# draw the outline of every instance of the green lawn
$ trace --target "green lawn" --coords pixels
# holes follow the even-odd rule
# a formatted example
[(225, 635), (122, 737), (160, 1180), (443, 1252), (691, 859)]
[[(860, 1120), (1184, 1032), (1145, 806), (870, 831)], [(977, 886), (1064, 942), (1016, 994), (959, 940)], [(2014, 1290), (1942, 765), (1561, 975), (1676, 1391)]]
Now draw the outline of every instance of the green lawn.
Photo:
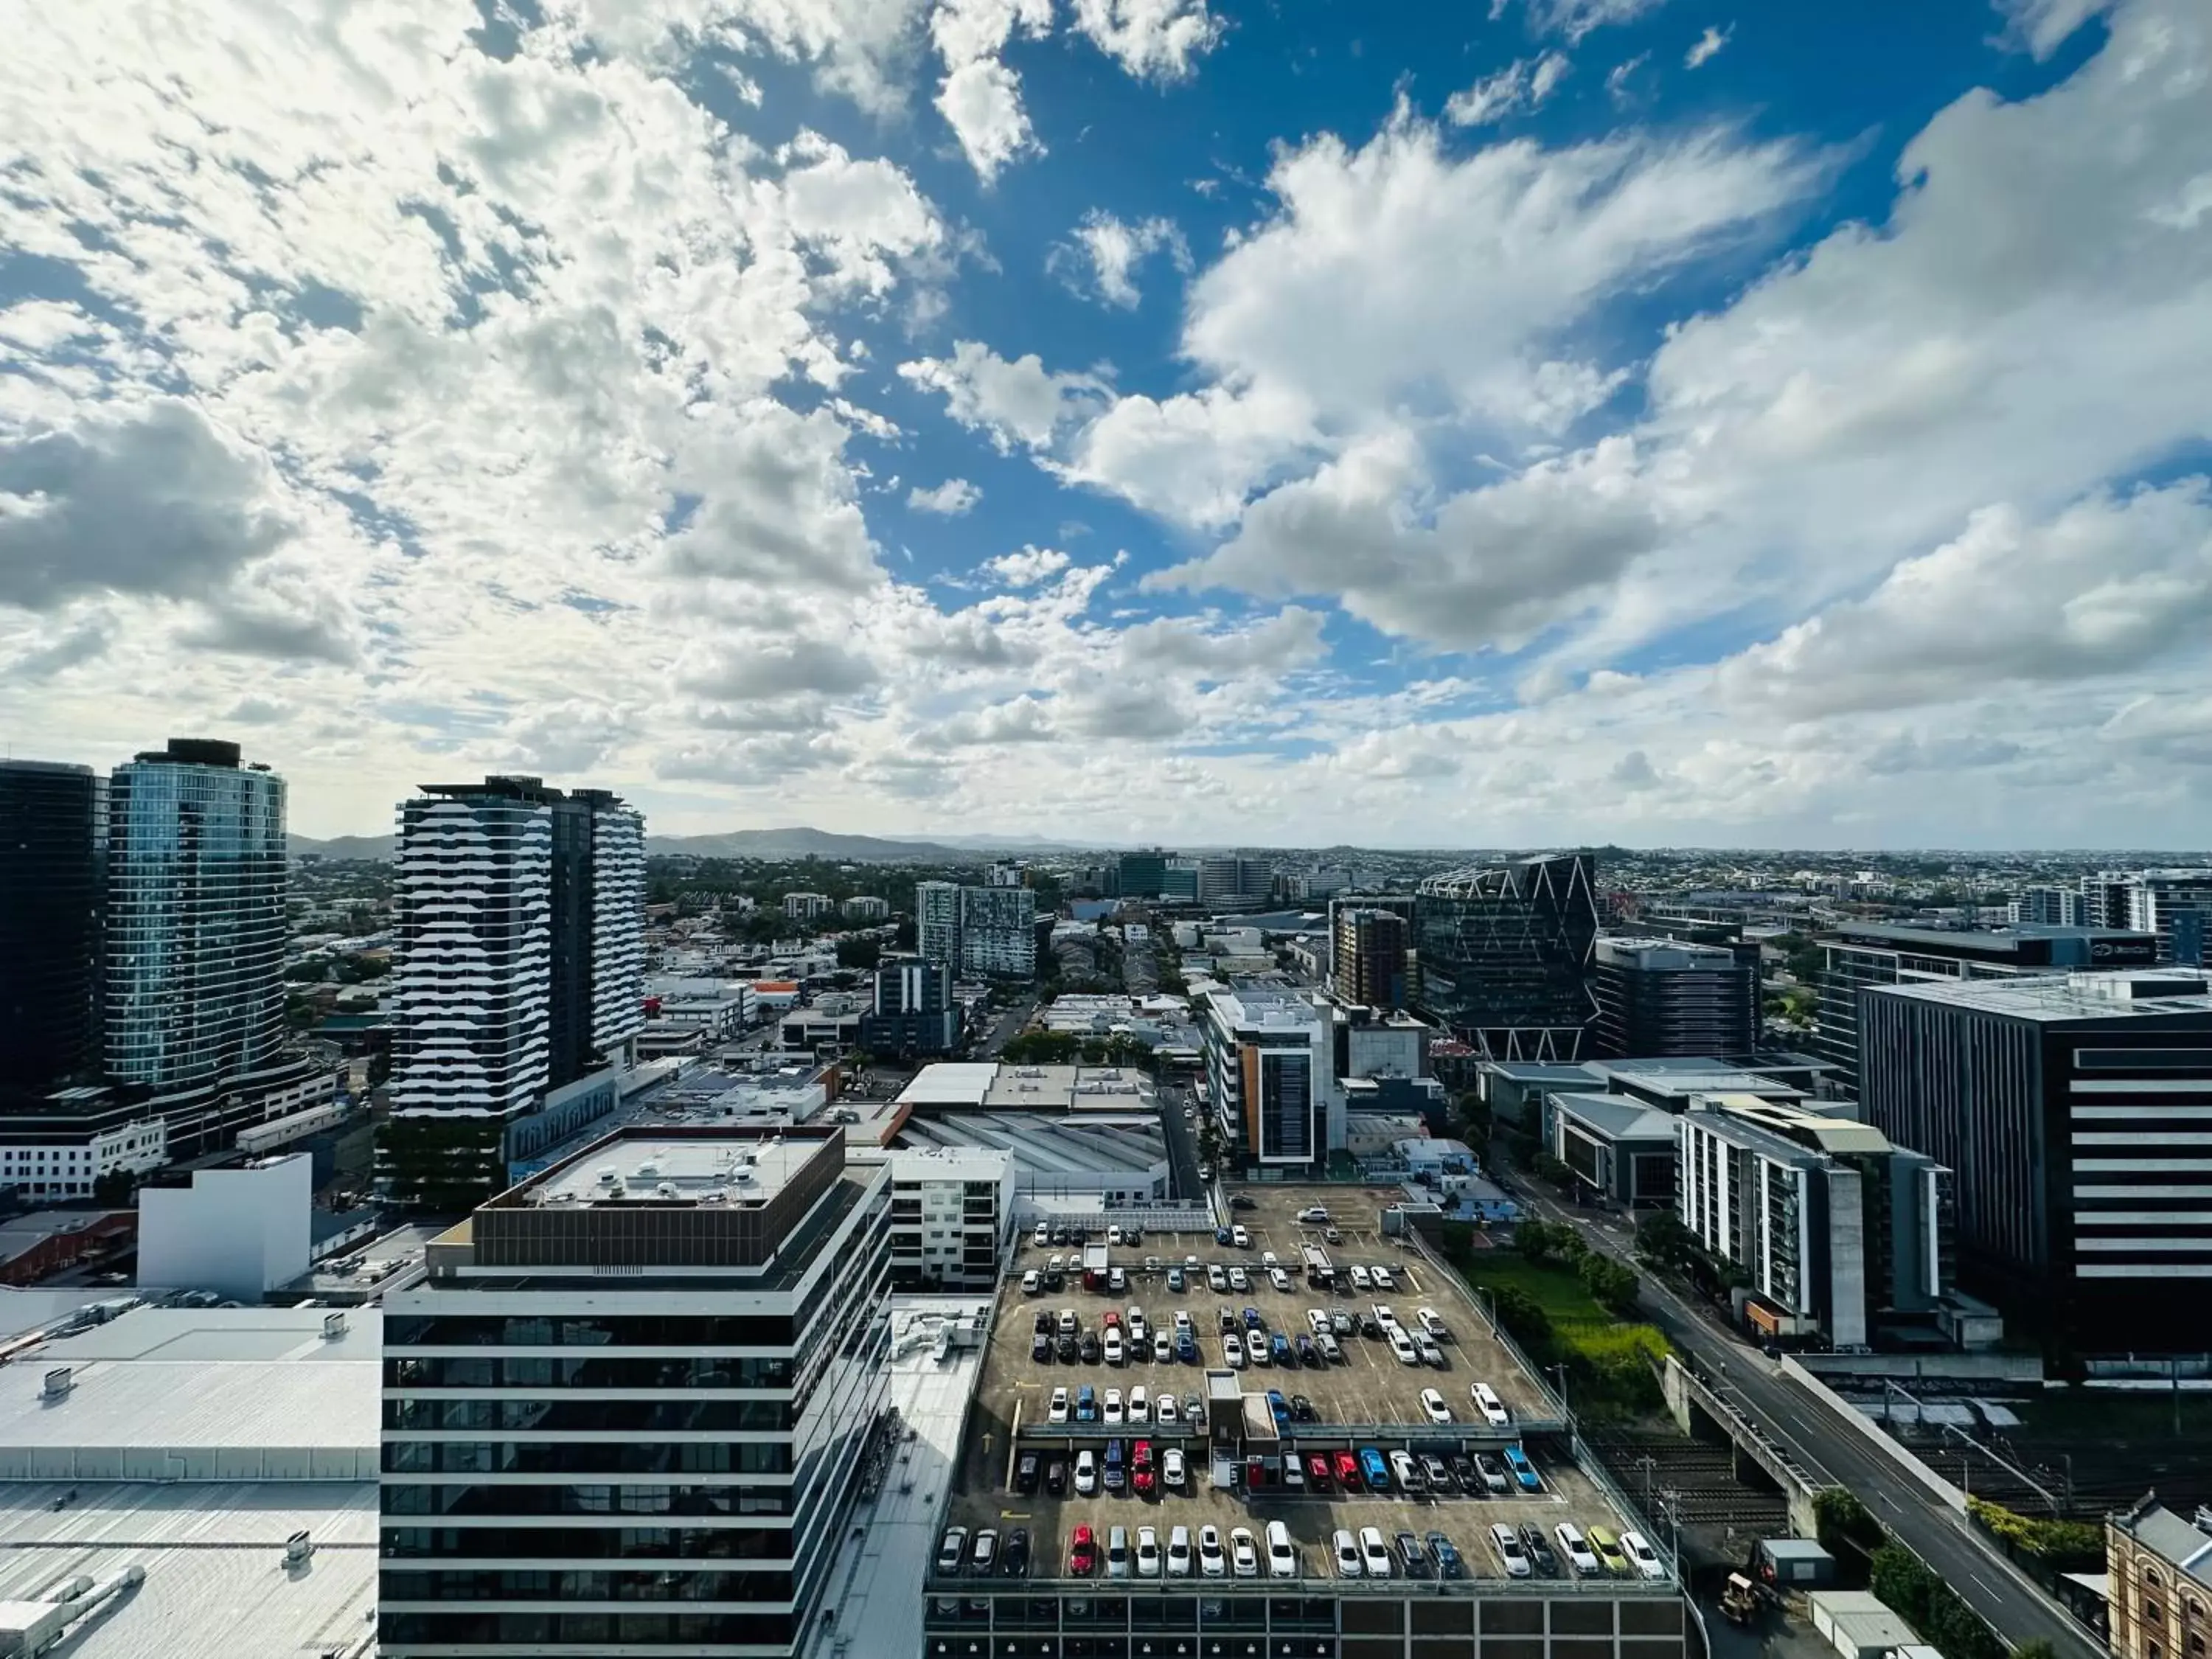
[(1580, 1377), (1577, 1399), (1581, 1407), (1607, 1416), (1610, 1407), (1631, 1413), (1656, 1390), (1646, 1376), (1631, 1385), (1619, 1370), (1623, 1361), (1634, 1360), (1629, 1370), (1639, 1372), (1662, 1360), (1669, 1350), (1662, 1334), (1650, 1324), (1621, 1321), (1595, 1303), (1573, 1271), (1550, 1265), (1536, 1265), (1509, 1249), (1475, 1249), (1453, 1257), (1471, 1285), (1494, 1291), (1513, 1285), (1527, 1292), (1544, 1310), (1551, 1322), (1553, 1353), (1531, 1355), (1540, 1364), (1554, 1357), (1568, 1360)]
[(1466, 1277), (1475, 1286), (1495, 1291), (1512, 1285), (1527, 1291), (1545, 1310), (1557, 1328), (1564, 1322), (1615, 1323), (1593, 1299), (1575, 1273), (1554, 1267), (1533, 1264), (1522, 1256), (1506, 1249), (1470, 1251), (1458, 1259)]

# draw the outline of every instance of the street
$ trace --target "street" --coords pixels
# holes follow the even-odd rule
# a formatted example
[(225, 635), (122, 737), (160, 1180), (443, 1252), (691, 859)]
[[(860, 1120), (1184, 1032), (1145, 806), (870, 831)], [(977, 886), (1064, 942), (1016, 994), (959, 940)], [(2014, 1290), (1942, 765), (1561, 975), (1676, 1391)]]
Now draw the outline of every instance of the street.
[(1196, 1145), (1195, 1124), (1184, 1119), (1182, 1113), (1192, 1103), (1191, 1091), (1188, 1085), (1162, 1082), (1158, 1088), (1159, 1113), (1170, 1158), (1172, 1196), (1184, 1200), (1201, 1197), (1203, 1188), (1198, 1176), (1199, 1159)]
[[(1683, 1356), (1720, 1392), (1775, 1438), (1814, 1478), (1844, 1486), (1858, 1497), (1881, 1524), (1912, 1549), (2011, 1646), (2045, 1638), (2063, 1659), (2097, 1659), (2102, 1650), (2082, 1628), (1969, 1528), (1966, 1522), (1853, 1425), (1838, 1420), (1834, 1408), (1783, 1372), (1761, 1352), (1723, 1331), (1710, 1316), (1646, 1273), (1643, 1283), (1643, 1308)], [(1548, 1219), (1575, 1225), (1592, 1245), (1625, 1261), (1632, 1259), (1626, 1228), (1598, 1223), (1554, 1201), (1524, 1181), (1521, 1190)]]
[(995, 1059), (1006, 1042), (1021, 1031), (1036, 1011), (1038, 997), (1033, 993), (1028, 993), (1019, 1001), (1004, 1012), (994, 1024), (988, 1034), (975, 1050), (975, 1058), (980, 1060)]

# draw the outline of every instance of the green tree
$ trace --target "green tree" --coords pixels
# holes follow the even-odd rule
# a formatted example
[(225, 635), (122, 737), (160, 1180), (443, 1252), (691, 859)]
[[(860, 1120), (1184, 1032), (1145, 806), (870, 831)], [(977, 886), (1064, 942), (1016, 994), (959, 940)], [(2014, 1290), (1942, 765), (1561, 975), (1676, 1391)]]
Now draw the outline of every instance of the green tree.
[(1516, 1222), (1514, 1234), (1514, 1246), (1524, 1258), (1533, 1263), (1541, 1264), (1549, 1259), (1559, 1239), (1567, 1231), (1531, 1218)]
[(1686, 1267), (1698, 1249), (1698, 1240), (1674, 1211), (1661, 1210), (1646, 1212), (1637, 1223), (1635, 1249), (1637, 1255), (1664, 1269), (1679, 1270)]
[(1577, 1273), (1595, 1300), (1618, 1314), (1635, 1308), (1639, 1285), (1638, 1275), (1627, 1265), (1595, 1252), (1588, 1252), (1577, 1264)]
[(1494, 1310), (1498, 1322), (1526, 1347), (1534, 1352), (1548, 1349), (1553, 1333), (1548, 1313), (1528, 1291), (1520, 1285), (1507, 1285), (1498, 1289), (1494, 1297)]
[(881, 946), (875, 939), (862, 937), (846, 937), (839, 939), (836, 947), (836, 960), (841, 967), (871, 971), (878, 966), (881, 957)]

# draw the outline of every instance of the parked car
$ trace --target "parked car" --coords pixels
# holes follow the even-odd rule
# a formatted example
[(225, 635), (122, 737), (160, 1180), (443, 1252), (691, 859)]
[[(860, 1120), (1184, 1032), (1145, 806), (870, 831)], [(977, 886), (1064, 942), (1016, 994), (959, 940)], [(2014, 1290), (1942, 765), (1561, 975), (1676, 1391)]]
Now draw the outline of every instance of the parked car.
[(1364, 1459), (1347, 1450), (1335, 1452), (1332, 1461), (1333, 1472), (1340, 1486), (1347, 1492), (1358, 1491), (1363, 1484)]
[(1530, 1459), (1519, 1444), (1505, 1447), (1502, 1455), (1509, 1474), (1522, 1491), (1528, 1492), (1540, 1492), (1543, 1488), (1541, 1480)]
[(1231, 1529), (1229, 1537), (1229, 1553), (1233, 1576), (1242, 1578), (1251, 1578), (1259, 1577), (1260, 1568), (1256, 1540), (1249, 1529), (1240, 1526)]
[(1401, 1531), (1396, 1534), (1394, 1540), (1397, 1562), (1401, 1571), (1408, 1577), (1425, 1577), (1429, 1576), (1427, 1556), (1419, 1537), (1412, 1531)]
[(1390, 1485), (1390, 1468), (1381, 1449), (1372, 1447), (1364, 1447), (1358, 1449), (1358, 1472), (1369, 1489), (1378, 1492), (1389, 1490)]
[(1098, 1408), (1095, 1388), (1090, 1384), (1082, 1384), (1078, 1390), (1075, 1404), (1074, 1419), (1078, 1422), (1090, 1422), (1097, 1420)]
[(1331, 1477), (1329, 1461), (1323, 1453), (1311, 1453), (1306, 1458), (1306, 1470), (1310, 1484), (1317, 1493), (1325, 1492), (1330, 1487)]
[(1008, 1533), (1001, 1553), (1001, 1571), (1006, 1576), (1022, 1577), (1026, 1575), (1030, 1563), (1030, 1534), (1026, 1528), (1014, 1528)]
[(1337, 1576), (1342, 1578), (1357, 1578), (1364, 1577), (1363, 1556), (1352, 1533), (1346, 1529), (1339, 1528), (1334, 1532), (1332, 1539), (1332, 1555)]
[(1087, 1524), (1079, 1524), (1074, 1528), (1071, 1535), (1067, 1562), (1068, 1570), (1072, 1576), (1086, 1577), (1096, 1571), (1097, 1561), (1097, 1544), (1094, 1529)]
[(1419, 1395), (1420, 1403), (1429, 1423), (1443, 1424), (1453, 1420), (1453, 1415), (1442, 1394), (1437, 1389), (1424, 1389)]
[(1486, 1452), (1477, 1454), (1475, 1462), (1486, 1490), (1492, 1495), (1503, 1495), (1510, 1490), (1510, 1483), (1503, 1468), (1492, 1455)]
[(1086, 1496), (1095, 1494), (1098, 1486), (1097, 1460), (1095, 1452), (1086, 1449), (1078, 1453), (1074, 1468), (1074, 1486), (1078, 1494)]
[(1439, 1577), (1447, 1579), (1462, 1579), (1468, 1576), (1463, 1559), (1450, 1539), (1442, 1532), (1432, 1530), (1426, 1534), (1426, 1543), (1431, 1553), (1437, 1560)]
[(1620, 1542), (1635, 1572), (1646, 1579), (1657, 1579), (1665, 1577), (1667, 1569), (1653, 1546), (1638, 1532), (1632, 1530), (1620, 1534)]
[(1449, 1339), (1449, 1329), (1442, 1317), (1434, 1307), (1424, 1305), (1417, 1310), (1417, 1320), (1420, 1328), (1432, 1338), (1441, 1341)]
[(1030, 1269), (1024, 1272), (1021, 1282), (1021, 1290), (1024, 1295), (1035, 1295), (1039, 1293), (1042, 1288), (1042, 1274), (1037, 1269)]
[(1297, 1555), (1286, 1525), (1279, 1519), (1267, 1523), (1265, 1531), (1269, 1576), (1277, 1578), (1291, 1578), (1298, 1576)]
[(1342, 1348), (1334, 1334), (1323, 1332), (1313, 1339), (1323, 1359), (1332, 1363), (1346, 1363)]
[(1140, 1440), (1133, 1446), (1131, 1461), (1131, 1486), (1134, 1493), (1140, 1498), (1152, 1495), (1155, 1488), (1156, 1474), (1152, 1447), (1150, 1440)]
[(1164, 1426), (1175, 1425), (1179, 1421), (1180, 1411), (1177, 1397), (1172, 1392), (1162, 1391), (1153, 1409), (1156, 1423)]
[(1510, 1422), (1510, 1413), (1499, 1397), (1486, 1382), (1476, 1382), (1470, 1386), (1470, 1397), (1477, 1410), (1485, 1421), (1494, 1426), (1504, 1426)]
[(1245, 1357), (1241, 1340), (1237, 1334), (1228, 1334), (1222, 1338), (1224, 1364), (1232, 1369), (1242, 1370), (1245, 1364)]
[(1217, 1526), (1210, 1523), (1201, 1527), (1199, 1535), (1198, 1550), (1200, 1570), (1203, 1577), (1212, 1578), (1226, 1577), (1226, 1559), (1220, 1532)]
[(1603, 1571), (1597, 1555), (1579, 1528), (1571, 1522), (1562, 1522), (1553, 1528), (1560, 1554), (1575, 1573), (1583, 1577), (1596, 1577)]
[(1352, 1288), (1356, 1291), (1366, 1291), (1373, 1287), (1371, 1276), (1364, 1267), (1354, 1263), (1349, 1269)]
[(1390, 1552), (1383, 1534), (1378, 1528), (1370, 1526), (1361, 1528), (1359, 1538), (1364, 1576), (1372, 1578), (1387, 1578), (1392, 1576)]
[(1123, 1424), (1125, 1410), (1121, 1391), (1117, 1388), (1109, 1388), (1105, 1392), (1103, 1399), (1103, 1422), (1107, 1426), (1115, 1426)]
[(1524, 1523), (1519, 1529), (1520, 1538), (1535, 1575), (1547, 1577), (1556, 1577), (1559, 1571), (1559, 1560), (1543, 1529), (1534, 1523)]
[(1453, 1488), (1453, 1480), (1447, 1464), (1443, 1457), (1431, 1452), (1419, 1455), (1419, 1462), (1425, 1479), (1432, 1492), (1449, 1493)]
[(1400, 1364), (1410, 1366), (1419, 1365), (1421, 1362), (1420, 1355), (1412, 1338), (1401, 1328), (1394, 1326), (1388, 1328), (1389, 1346)]
[(1310, 1400), (1302, 1394), (1291, 1395), (1290, 1404), (1292, 1417), (1296, 1421), (1308, 1423), (1318, 1422), (1318, 1413)]
[(997, 1564), (1000, 1539), (995, 1528), (984, 1528), (975, 1534), (970, 1553), (970, 1566), (978, 1576), (989, 1574)]
[(1395, 1278), (1390, 1269), (1385, 1266), (1378, 1264), (1370, 1268), (1370, 1275), (1375, 1289), (1387, 1291), (1395, 1290)]
[(1181, 1293), (1187, 1288), (1184, 1271), (1180, 1266), (1168, 1269), (1166, 1276), (1167, 1287), (1171, 1292)]
[(1159, 1577), (1162, 1572), (1162, 1556), (1156, 1528), (1151, 1526), (1140, 1526), (1136, 1531), (1135, 1559), (1135, 1574), (1140, 1577)]
[(1187, 1478), (1186, 1457), (1182, 1449), (1170, 1447), (1162, 1454), (1161, 1480), (1166, 1486), (1180, 1489), (1184, 1486)]
[(1439, 1344), (1426, 1333), (1417, 1332), (1411, 1334), (1422, 1363), (1437, 1369), (1447, 1368), (1448, 1361)]
[(1124, 1526), (1115, 1525), (1110, 1529), (1106, 1553), (1107, 1576), (1111, 1578), (1123, 1578), (1131, 1576), (1132, 1559), (1128, 1533)]
[(1417, 1493), (1425, 1490), (1425, 1481), (1411, 1452), (1401, 1449), (1394, 1450), (1389, 1455), (1392, 1476), (1401, 1490), (1408, 1493)]
[(1148, 1392), (1145, 1385), (1135, 1385), (1130, 1391), (1126, 1407), (1126, 1420), (1132, 1425), (1150, 1423), (1151, 1418), (1151, 1406)]
[(1489, 1529), (1492, 1547), (1508, 1577), (1531, 1577), (1533, 1571), (1528, 1553), (1514, 1528), (1503, 1523), (1493, 1523)]
[(963, 1569), (967, 1556), (968, 1533), (966, 1528), (952, 1527), (943, 1534), (936, 1568), (941, 1575), (957, 1575)]
[(1069, 1420), (1070, 1403), (1068, 1389), (1058, 1386), (1053, 1391), (1048, 1406), (1048, 1420), (1050, 1425), (1062, 1425)]
[(1065, 1495), (1068, 1486), (1069, 1468), (1067, 1459), (1055, 1456), (1048, 1462), (1045, 1480), (1045, 1491), (1054, 1498)]
[(1191, 1575), (1193, 1557), (1191, 1534), (1188, 1526), (1176, 1525), (1171, 1530), (1166, 1554), (1166, 1572), (1170, 1577), (1188, 1577)]
[(1589, 1544), (1596, 1553), (1601, 1565), (1607, 1573), (1618, 1577), (1626, 1577), (1632, 1570), (1620, 1539), (1607, 1527), (1592, 1527), (1586, 1534)]
[(1041, 1475), (1041, 1463), (1039, 1456), (1036, 1452), (1024, 1452), (1018, 1460), (1015, 1483), (1016, 1491), (1025, 1495), (1032, 1494), (1036, 1492)]

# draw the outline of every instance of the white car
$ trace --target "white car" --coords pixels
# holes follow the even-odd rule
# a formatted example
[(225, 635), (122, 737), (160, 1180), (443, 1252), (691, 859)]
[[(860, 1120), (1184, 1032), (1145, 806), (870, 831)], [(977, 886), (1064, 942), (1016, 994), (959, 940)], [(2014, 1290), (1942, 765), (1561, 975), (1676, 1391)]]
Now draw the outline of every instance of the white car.
[(1098, 1481), (1097, 1455), (1093, 1451), (1086, 1449), (1079, 1453), (1076, 1459), (1074, 1473), (1075, 1491), (1081, 1495), (1091, 1495), (1096, 1492)]
[(1623, 1550), (1641, 1576), (1648, 1579), (1658, 1579), (1665, 1577), (1666, 1567), (1652, 1545), (1638, 1532), (1632, 1530), (1621, 1533), (1620, 1540)]
[(1389, 1304), (1378, 1303), (1371, 1305), (1370, 1311), (1376, 1322), (1387, 1331), (1401, 1328), (1393, 1309)]
[(1390, 1269), (1382, 1265), (1376, 1265), (1370, 1269), (1370, 1276), (1375, 1287), (1379, 1290), (1389, 1291), (1395, 1289), (1395, 1278)]
[(1183, 1109), (1182, 1117), (1187, 1121), (1194, 1121), (1196, 1115), (1194, 1107), (1187, 1107)]
[(1234, 1576), (1243, 1579), (1259, 1577), (1258, 1551), (1254, 1535), (1248, 1528), (1237, 1527), (1231, 1532), (1229, 1542), (1231, 1560)]
[(1034, 1246), (1042, 1247), (1048, 1245), (1050, 1235), (1048, 1224), (1041, 1222), (1035, 1228), (1032, 1240)]
[(1413, 1339), (1422, 1362), (1434, 1368), (1442, 1369), (1447, 1367), (1447, 1361), (1440, 1346), (1432, 1337), (1424, 1331), (1414, 1334)]
[(1119, 1328), (1107, 1329), (1105, 1334), (1103, 1346), (1104, 1362), (1109, 1365), (1119, 1365), (1124, 1363), (1126, 1353), (1122, 1335)]
[(1121, 1425), (1125, 1420), (1125, 1410), (1121, 1391), (1116, 1388), (1105, 1390), (1103, 1407), (1103, 1422), (1108, 1426)]
[(1174, 1316), (1174, 1325), (1177, 1334), (1191, 1333), (1194, 1328), (1193, 1318), (1188, 1310), (1177, 1310)]
[(1166, 1554), (1166, 1569), (1169, 1577), (1188, 1577), (1192, 1571), (1192, 1549), (1190, 1532), (1187, 1526), (1176, 1525), (1172, 1528)]
[(1162, 1483), (1166, 1486), (1180, 1488), (1184, 1486), (1187, 1476), (1186, 1455), (1181, 1449), (1170, 1448), (1163, 1454), (1160, 1476)]
[(1229, 1288), (1237, 1291), (1248, 1291), (1250, 1287), (1249, 1277), (1243, 1267), (1232, 1267), (1228, 1269), (1227, 1277)]
[(1315, 1340), (1316, 1346), (1323, 1358), (1333, 1364), (1341, 1358), (1342, 1350), (1334, 1335), (1330, 1331), (1316, 1334)]
[(1273, 1288), (1280, 1293), (1288, 1293), (1292, 1288), (1292, 1283), (1287, 1271), (1279, 1266), (1268, 1269), (1269, 1279)]
[(1227, 1277), (1220, 1264), (1210, 1264), (1206, 1270), (1210, 1288), (1217, 1292), (1227, 1289)]
[(1054, 1425), (1065, 1424), (1069, 1420), (1070, 1407), (1068, 1389), (1064, 1387), (1054, 1388), (1050, 1399), (1048, 1413), (1048, 1423)]
[(1123, 1243), (1123, 1229), (1118, 1225), (1113, 1225), (1109, 1228), (1108, 1237), (1108, 1243), (1112, 1246), (1118, 1246)]
[(1226, 1576), (1227, 1568), (1221, 1535), (1218, 1527), (1209, 1523), (1200, 1528), (1198, 1547), (1200, 1567), (1202, 1576), (1210, 1578), (1219, 1578)]
[(1021, 1282), (1021, 1291), (1025, 1295), (1036, 1295), (1042, 1288), (1042, 1275), (1036, 1269), (1030, 1269), (1024, 1273)]
[(1161, 1554), (1156, 1529), (1150, 1526), (1141, 1526), (1137, 1529), (1136, 1539), (1135, 1565), (1137, 1575), (1145, 1577), (1158, 1577), (1161, 1576), (1162, 1565)]
[(1503, 1523), (1494, 1523), (1489, 1529), (1492, 1545), (1509, 1577), (1520, 1578), (1532, 1577), (1533, 1570), (1528, 1556), (1514, 1528)]
[(1245, 1354), (1241, 1339), (1236, 1334), (1229, 1334), (1222, 1339), (1224, 1363), (1231, 1369), (1243, 1370), (1245, 1364)]
[(1152, 1357), (1156, 1364), (1166, 1364), (1173, 1361), (1174, 1346), (1170, 1337), (1164, 1332), (1155, 1334), (1152, 1341)]
[(1585, 1577), (1600, 1577), (1603, 1571), (1596, 1553), (1579, 1528), (1571, 1522), (1561, 1522), (1555, 1527), (1554, 1532), (1561, 1553), (1577, 1574)]
[(1370, 1526), (1362, 1528), (1358, 1535), (1364, 1574), (1369, 1578), (1388, 1578), (1392, 1576), (1391, 1559), (1385, 1536), (1378, 1528)]
[(1330, 1330), (1330, 1320), (1326, 1311), (1317, 1308), (1310, 1308), (1306, 1312), (1306, 1319), (1311, 1331), (1316, 1335)]
[(1297, 1557), (1286, 1525), (1279, 1520), (1267, 1522), (1265, 1534), (1270, 1577), (1290, 1578), (1298, 1576)]
[(1353, 1263), (1349, 1270), (1352, 1289), (1358, 1291), (1370, 1290), (1372, 1284), (1371, 1276), (1364, 1267)]
[(1412, 1340), (1400, 1328), (1386, 1328), (1389, 1344), (1395, 1357), (1403, 1365), (1416, 1366), (1420, 1364), (1420, 1356)]
[(1401, 1449), (1389, 1453), (1389, 1462), (1394, 1480), (1401, 1492), (1417, 1493), (1425, 1490), (1425, 1480), (1419, 1465), (1409, 1451)]
[(1144, 1385), (1137, 1385), (1132, 1389), (1128, 1397), (1126, 1412), (1126, 1421), (1132, 1425), (1149, 1423), (1151, 1419), (1151, 1407), (1147, 1389)]
[(1272, 1268), (1279, 1265), (1279, 1258), (1275, 1252), (1269, 1250), (1264, 1250), (1261, 1256), (1261, 1265), (1265, 1267)]
[(1444, 1321), (1433, 1307), (1425, 1305), (1417, 1310), (1417, 1320), (1421, 1329), (1428, 1334), (1440, 1340), (1446, 1338), (1448, 1332)]
[(1436, 1424), (1448, 1423), (1453, 1420), (1451, 1410), (1440, 1392), (1433, 1388), (1421, 1390), (1420, 1402), (1429, 1422)]
[(1176, 1397), (1173, 1393), (1164, 1389), (1159, 1395), (1154, 1406), (1154, 1420), (1158, 1425), (1168, 1426), (1176, 1425), (1179, 1420), (1180, 1408)]
[(1231, 1237), (1234, 1248), (1240, 1249), (1247, 1249), (1250, 1247), (1251, 1240), (1249, 1230), (1242, 1224), (1233, 1224), (1231, 1231)]
[(1485, 1421), (1494, 1426), (1504, 1426), (1510, 1422), (1510, 1413), (1499, 1397), (1486, 1382), (1476, 1382), (1470, 1386), (1470, 1398)]
[(1117, 1525), (1111, 1528), (1106, 1555), (1108, 1577), (1114, 1578), (1124, 1578), (1131, 1576), (1131, 1559), (1128, 1534), (1125, 1528)]
[(1127, 1325), (1130, 1336), (1134, 1340), (1141, 1341), (1146, 1339), (1147, 1329), (1146, 1322), (1141, 1308), (1132, 1304), (1126, 1310)]
[(1332, 1539), (1332, 1554), (1337, 1576), (1342, 1578), (1357, 1578), (1364, 1576), (1362, 1559), (1357, 1542), (1350, 1531), (1340, 1528), (1334, 1531)]

